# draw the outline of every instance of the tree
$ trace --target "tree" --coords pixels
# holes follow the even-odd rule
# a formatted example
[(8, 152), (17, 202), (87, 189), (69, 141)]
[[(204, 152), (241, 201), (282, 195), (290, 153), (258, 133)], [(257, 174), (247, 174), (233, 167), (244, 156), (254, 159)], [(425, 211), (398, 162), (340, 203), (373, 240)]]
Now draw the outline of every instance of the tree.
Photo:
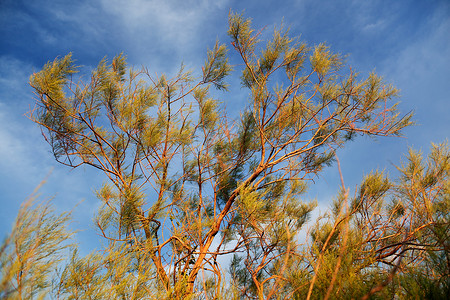
[(52, 272), (63, 258), (64, 249), (70, 246), (69, 241), (72, 235), (67, 229), (67, 224), (70, 219), (70, 213), (64, 213), (57, 215), (54, 213), (49, 202), (38, 205), (35, 204), (37, 189), (34, 194), (21, 206), (19, 211), (11, 233), (2, 244), (0, 248), (0, 267), (2, 276), (0, 282), (0, 299), (44, 299), (50, 290), (51, 284)]
[[(346, 68), (342, 56), (332, 53), (323, 43), (312, 47), (289, 37), (288, 30), (275, 30), (271, 39), (261, 43), (262, 34), (252, 29), (250, 20), (236, 14), (230, 14), (228, 31), (232, 47), (240, 58), (242, 85), (248, 92), (238, 120), (228, 119), (226, 107), (210, 95), (211, 86), (227, 91), (226, 77), (232, 73), (226, 46), (218, 44), (209, 51), (199, 79), (182, 67), (176, 77), (152, 76), (146, 68), (138, 70), (127, 66), (124, 55), (118, 55), (110, 63), (103, 59), (88, 80), (82, 81), (70, 54), (46, 64), (41, 71), (31, 76), (30, 83), (37, 95), (36, 108), (30, 112), (30, 118), (40, 125), (57, 161), (72, 168), (87, 164), (104, 173), (110, 180), (98, 190), (97, 195), (103, 204), (95, 219), (100, 233), (113, 244), (143, 255), (147, 260), (141, 266), (155, 271), (156, 287), (164, 291), (167, 297), (188, 298), (219, 294), (228, 287), (226, 273), (218, 261), (221, 256), (234, 253), (230, 276), (235, 292), (243, 297), (269, 298), (311, 274), (307, 267), (304, 273), (295, 273), (296, 264), (302, 264), (305, 255), (297, 237), (316, 204), (301, 201), (308, 182), (334, 161), (335, 151), (357, 135), (382, 136), (400, 135), (402, 129), (410, 124), (411, 113), (401, 117), (396, 109), (397, 90), (373, 73), (361, 80), (351, 68)], [(315, 245), (322, 240), (322, 246), (314, 250), (323, 257), (338, 229), (340, 221), (327, 229), (319, 226), (315, 232)]]
[[(352, 298), (445, 299), (450, 289), (449, 228), (450, 151), (447, 144), (434, 145), (426, 161), (419, 152), (411, 150), (406, 161), (399, 167), (400, 177), (393, 181), (381, 172), (375, 172), (366, 176), (354, 196), (350, 198), (348, 189), (344, 189), (336, 199), (332, 208), (312, 228), (306, 244), (302, 245), (283, 259), (283, 272), (276, 264), (261, 276), (276, 275), (279, 281), (271, 287), (278, 299), (333, 298)], [(123, 244), (113, 241), (105, 249), (80, 258), (75, 247), (70, 258), (64, 249), (70, 245), (66, 242), (72, 235), (66, 230), (69, 214), (54, 215), (48, 202), (42, 205), (32, 205), (36, 198), (32, 196), (21, 208), (11, 234), (5, 241), (0, 249), (2, 276), (0, 294), (3, 299), (43, 298), (50, 294), (59, 299), (152, 299), (168, 297), (165, 291), (159, 290), (158, 276), (148, 253), (135, 250), (132, 244)], [(241, 254), (233, 257), (228, 272), (227, 285), (218, 293), (215, 288), (213, 279), (207, 279), (195, 298), (237, 299), (258, 297), (258, 290), (246, 265), (241, 263), (249, 258)], [(266, 292), (266, 300), (274, 295)], [(59, 261), (59, 271), (53, 272)]]
[[(449, 243), (450, 231), (449, 213), (450, 199), (450, 152), (447, 144), (433, 145), (426, 161), (418, 151), (410, 150), (406, 161), (398, 167), (399, 177), (393, 181), (383, 172), (374, 172), (366, 176), (351, 199), (348, 190), (344, 189), (334, 202), (332, 208), (312, 230), (312, 245), (305, 250), (304, 255), (295, 266), (304, 276), (302, 281), (295, 280), (290, 283), (295, 296), (299, 299), (305, 299), (312, 290), (312, 298), (367, 299), (374, 294), (380, 299), (409, 299), (413, 298), (428, 299), (446, 299), (450, 289), (449, 273), (450, 269)], [(314, 266), (314, 274), (309, 273), (310, 265)]]

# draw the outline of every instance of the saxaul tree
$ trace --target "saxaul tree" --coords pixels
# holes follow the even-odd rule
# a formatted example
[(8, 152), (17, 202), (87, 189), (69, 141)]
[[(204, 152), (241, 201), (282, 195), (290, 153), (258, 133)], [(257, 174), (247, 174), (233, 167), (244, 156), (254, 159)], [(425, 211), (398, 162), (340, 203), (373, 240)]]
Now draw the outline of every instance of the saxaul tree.
[[(316, 204), (302, 201), (301, 196), (306, 190), (306, 183), (320, 173), (323, 167), (332, 164), (336, 150), (358, 135), (383, 136), (397, 136), (410, 122), (411, 114), (400, 116), (396, 109), (397, 90), (373, 73), (362, 79), (323, 43), (311, 47), (289, 36), (288, 30), (275, 30), (271, 38), (263, 41), (263, 31), (252, 30), (251, 21), (238, 14), (230, 14), (228, 33), (231, 39), (231, 49), (240, 57), (234, 72), (230, 66), (227, 47), (218, 43), (209, 51), (199, 76), (182, 68), (174, 78), (154, 75), (145, 68), (137, 69), (127, 66), (125, 55), (118, 55), (110, 63), (104, 58), (88, 78), (79, 77), (71, 54), (48, 63), (29, 80), (37, 96), (36, 107), (30, 113), (30, 118), (41, 126), (43, 134), (58, 162), (72, 168), (88, 165), (104, 173), (109, 180), (96, 193), (103, 204), (94, 219), (101, 235), (116, 247), (141, 256), (138, 270), (152, 270), (151, 280), (164, 295), (174, 298), (186, 298), (220, 294), (227, 280), (225, 269), (219, 262), (220, 256), (235, 254), (231, 281), (245, 280), (249, 284), (237, 292), (246, 297), (269, 298), (286, 285), (287, 272), (293, 268), (290, 258), (300, 255), (301, 250), (297, 236)], [(239, 119), (229, 118), (226, 103), (211, 97), (211, 89), (227, 90), (226, 77), (239, 71), (243, 89), (237, 102), (242, 103)], [(243, 269), (236, 268), (240, 259)]]

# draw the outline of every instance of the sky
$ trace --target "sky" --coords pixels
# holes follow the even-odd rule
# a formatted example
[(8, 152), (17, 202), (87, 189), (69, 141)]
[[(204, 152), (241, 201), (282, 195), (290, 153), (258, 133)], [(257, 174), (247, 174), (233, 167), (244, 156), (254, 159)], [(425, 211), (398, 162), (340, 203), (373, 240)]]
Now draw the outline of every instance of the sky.
[[(251, 18), (255, 28), (265, 28), (269, 32), (281, 23), (290, 28), (290, 33), (312, 46), (324, 42), (335, 52), (347, 55), (347, 64), (364, 76), (374, 71), (400, 90), (400, 111), (405, 114), (414, 110), (416, 126), (405, 129), (403, 138), (359, 138), (338, 153), (346, 186), (351, 187), (351, 194), (364, 175), (375, 169), (386, 170), (395, 177), (395, 165), (399, 164), (410, 146), (427, 154), (431, 143), (443, 143), (450, 137), (450, 0), (426, 0), (367, 1), (333, 0), (318, 1), (312, 0), (251, 0), (192, 1), (100, 0), (55, 1), (49, 0), (0, 0), (0, 237), (4, 236), (9, 232), (20, 205), (44, 179), (47, 183), (40, 189), (41, 199), (52, 198), (56, 211), (73, 210), (74, 220), (70, 227), (79, 230), (76, 237), (84, 253), (93, 250), (99, 238), (94, 231), (92, 218), (99, 204), (94, 192), (106, 180), (102, 174), (87, 167), (71, 169), (58, 164), (53, 157), (37, 126), (24, 115), (33, 107), (35, 97), (28, 83), (29, 75), (41, 69), (46, 62), (71, 52), (77, 63), (87, 69), (94, 68), (104, 56), (111, 58), (123, 51), (130, 65), (147, 67), (151, 73), (174, 74), (182, 63), (198, 74), (205, 59), (207, 49), (212, 48), (217, 40), (230, 46), (230, 39), (226, 36), (229, 11), (241, 13)], [(324, 210), (339, 189), (338, 169), (334, 166), (326, 169), (311, 187), (306, 200), (318, 199), (320, 209)], [(236, 80), (222, 100), (232, 113), (239, 114), (230, 108), (240, 107), (246, 101), (247, 93)]]

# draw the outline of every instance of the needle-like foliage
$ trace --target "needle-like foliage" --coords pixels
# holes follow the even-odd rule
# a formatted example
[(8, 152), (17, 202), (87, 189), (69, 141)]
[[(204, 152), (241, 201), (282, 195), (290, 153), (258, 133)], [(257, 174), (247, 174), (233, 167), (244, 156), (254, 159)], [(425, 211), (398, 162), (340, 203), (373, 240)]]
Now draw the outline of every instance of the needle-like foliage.
[(0, 266), (1, 270), (0, 291), (0, 299), (44, 299), (49, 292), (54, 271), (63, 258), (64, 249), (70, 246), (69, 240), (73, 234), (67, 230), (68, 221), (70, 220), (70, 213), (64, 213), (60, 215), (55, 214), (49, 202), (41, 204), (36, 204), (36, 192), (25, 202), (21, 206), (11, 233), (3, 243), (0, 249)]
[[(29, 80), (37, 95), (36, 108), (30, 112), (30, 118), (40, 125), (57, 161), (70, 167), (89, 165), (104, 173), (110, 179), (96, 194), (103, 204), (94, 219), (100, 234), (122, 253), (126, 249), (135, 255), (127, 258), (153, 277), (146, 277), (168, 297), (179, 299), (218, 296), (229, 288), (237, 298), (314, 297), (322, 289), (328, 296), (337, 289), (345, 294), (349, 287), (335, 280), (343, 271), (356, 270), (377, 279), (385, 273), (368, 271), (379, 263), (390, 263), (398, 268), (397, 260), (409, 249), (406, 243), (422, 231), (412, 222), (406, 234), (395, 216), (406, 203), (395, 205), (388, 211), (381, 201), (392, 188), (392, 183), (377, 173), (366, 178), (357, 196), (351, 201), (344, 189), (327, 221), (319, 221), (311, 231), (313, 239), (307, 252), (299, 237), (316, 204), (303, 199), (307, 184), (335, 161), (335, 151), (359, 135), (376, 136), (398, 136), (405, 127), (411, 124), (411, 114), (401, 115), (397, 110), (397, 90), (374, 73), (365, 78), (346, 66), (344, 58), (323, 44), (309, 46), (290, 36), (288, 29), (276, 29), (271, 38), (264, 39), (263, 31), (254, 30), (250, 20), (232, 12), (229, 17), (229, 34), (235, 55), (230, 56), (226, 46), (218, 43), (209, 51), (199, 77), (183, 68), (173, 77), (152, 75), (145, 69), (137, 70), (128, 66), (124, 55), (116, 56), (110, 63), (104, 58), (87, 80), (80, 80), (70, 54), (47, 64)], [(231, 96), (240, 98), (240, 117), (234, 120), (228, 117), (226, 105), (211, 96), (211, 87), (226, 91), (226, 78), (233, 73), (230, 61), (239, 58), (234, 68), (241, 78), (242, 93)], [(78, 258), (74, 253), (71, 264), (61, 275), (61, 293), (73, 293), (71, 274), (83, 273), (100, 266), (101, 257)], [(424, 189), (433, 185), (442, 172), (432, 171), (423, 178)], [(235, 254), (229, 274), (220, 263), (229, 254)], [(135, 268), (129, 289), (141, 287)], [(425, 204), (428, 210), (426, 222), (432, 222), (433, 209)], [(118, 288), (122, 294), (129, 299), (131, 291)], [(351, 255), (344, 254), (351, 246), (358, 250)], [(407, 194), (398, 187), (399, 199)]]

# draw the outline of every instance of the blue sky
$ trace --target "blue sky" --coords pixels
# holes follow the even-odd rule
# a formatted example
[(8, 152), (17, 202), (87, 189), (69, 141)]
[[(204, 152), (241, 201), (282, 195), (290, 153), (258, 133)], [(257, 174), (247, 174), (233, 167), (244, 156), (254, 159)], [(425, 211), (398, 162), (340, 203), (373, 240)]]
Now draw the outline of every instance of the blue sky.
[[(199, 71), (208, 48), (212, 47), (217, 39), (229, 45), (229, 40), (226, 34), (229, 11), (244, 12), (246, 17), (251, 17), (256, 28), (267, 27), (268, 32), (282, 22), (291, 28), (291, 33), (311, 45), (326, 42), (335, 53), (348, 54), (347, 63), (364, 76), (374, 70), (401, 90), (400, 110), (404, 113), (414, 110), (417, 125), (404, 131), (406, 138), (359, 138), (339, 153), (346, 184), (352, 188), (372, 169), (385, 169), (395, 176), (394, 164), (398, 164), (410, 146), (427, 152), (431, 142), (443, 143), (450, 135), (450, 2), (445, 0), (352, 1), (348, 0), (246, 1), (210, 1), (82, 0), (76, 1), (26, 0), (0, 0), (0, 223), (3, 237), (11, 226), (20, 204), (44, 178), (48, 182), (41, 190), (42, 198), (55, 197), (54, 203), (58, 211), (74, 209), (74, 227), (82, 231), (77, 236), (86, 252), (96, 239), (91, 219), (98, 204), (93, 192), (106, 179), (95, 170), (83, 167), (71, 170), (56, 163), (38, 128), (24, 115), (34, 103), (34, 97), (28, 82), (29, 75), (38, 70), (48, 61), (71, 52), (78, 63), (88, 69), (94, 67), (104, 55), (110, 58), (121, 52), (126, 54), (131, 65), (148, 67), (151, 72), (174, 74), (182, 62), (195, 72)], [(336, 166), (325, 170), (307, 197), (317, 198), (323, 207), (339, 188)], [(237, 107), (246, 100), (246, 92), (241, 89), (237, 81), (231, 81), (235, 84), (222, 100), (229, 107)]]

